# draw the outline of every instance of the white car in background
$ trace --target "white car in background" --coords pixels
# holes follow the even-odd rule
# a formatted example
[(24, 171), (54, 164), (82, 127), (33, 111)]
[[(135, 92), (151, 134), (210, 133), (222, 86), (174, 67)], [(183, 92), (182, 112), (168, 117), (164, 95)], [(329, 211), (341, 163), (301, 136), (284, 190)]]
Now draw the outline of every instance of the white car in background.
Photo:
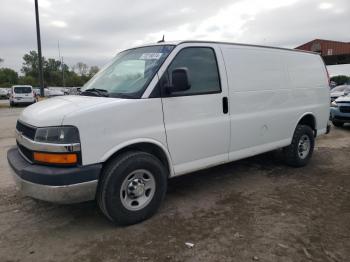
[(331, 103), (331, 107), (330, 118), (334, 126), (341, 127), (346, 123), (350, 123), (350, 95), (346, 95), (348, 96), (343, 96), (338, 98), (334, 101)]
[(46, 90), (48, 91), (46, 95), (46, 91), (45, 94), (45, 96), (52, 97), (58, 96), (62, 96), (65, 95), (64, 90), (63, 92), (61, 88), (52, 87), (50, 87)]
[[(46, 97), (50, 97), (61, 96), (65, 94), (64, 92), (57, 88), (54, 88), (50, 87), (48, 88), (44, 88), (44, 96)], [(40, 88), (35, 88), (33, 89), (34, 91), (37, 96), (40, 96)]]
[(331, 100), (332, 102), (338, 98), (338, 97), (346, 95), (350, 93), (350, 85), (341, 85), (334, 87), (331, 91), (330, 97), (331, 95)]
[(3, 88), (0, 88), (0, 99), (7, 99), (8, 98), (8, 94), (7, 89)]
[(10, 106), (14, 106), (18, 104), (32, 104), (36, 102), (36, 98), (32, 86), (28, 85), (14, 85), (16, 86), (12, 86), (11, 90), (10, 99), (9, 97)]

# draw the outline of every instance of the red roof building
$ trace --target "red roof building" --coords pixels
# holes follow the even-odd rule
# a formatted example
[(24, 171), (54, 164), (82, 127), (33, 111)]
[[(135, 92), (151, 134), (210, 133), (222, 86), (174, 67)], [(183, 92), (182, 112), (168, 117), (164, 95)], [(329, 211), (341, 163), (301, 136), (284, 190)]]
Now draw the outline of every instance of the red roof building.
[(344, 42), (328, 40), (316, 39), (311, 41), (297, 47), (295, 49), (317, 52), (322, 56), (324, 60), (327, 65), (338, 64), (350, 64), (350, 42)]

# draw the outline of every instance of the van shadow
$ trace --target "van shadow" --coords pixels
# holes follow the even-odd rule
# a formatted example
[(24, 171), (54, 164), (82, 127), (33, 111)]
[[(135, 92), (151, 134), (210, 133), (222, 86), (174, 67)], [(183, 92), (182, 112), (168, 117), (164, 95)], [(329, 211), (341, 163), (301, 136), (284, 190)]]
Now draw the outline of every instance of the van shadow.
[(346, 123), (339, 129), (346, 130), (350, 131), (350, 123)]

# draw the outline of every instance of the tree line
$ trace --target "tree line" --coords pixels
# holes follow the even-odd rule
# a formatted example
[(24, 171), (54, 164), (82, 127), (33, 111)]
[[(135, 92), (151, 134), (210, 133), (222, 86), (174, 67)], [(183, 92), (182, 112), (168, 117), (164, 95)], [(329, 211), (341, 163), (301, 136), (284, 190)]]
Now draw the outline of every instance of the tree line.
[[(81, 86), (85, 84), (91, 77), (99, 71), (98, 66), (89, 66), (83, 62), (79, 62), (70, 68), (67, 64), (53, 58), (48, 58), (42, 57), (44, 84), (45, 87), (52, 86), (67, 86), (65, 87)], [(39, 73), (38, 65), (39, 57), (36, 51), (31, 51), (23, 56), (23, 62), (20, 75), (14, 70), (10, 68), (0, 68), (0, 87), (9, 87), (18, 84), (25, 84), (37, 87), (39, 86), (39, 78), (38, 71)], [(4, 61), (1, 57), (0, 59), (0, 64)]]
[(341, 75), (337, 75), (339, 76), (334, 76), (329, 79), (337, 84), (336, 85), (350, 84), (350, 78), (349, 76)]

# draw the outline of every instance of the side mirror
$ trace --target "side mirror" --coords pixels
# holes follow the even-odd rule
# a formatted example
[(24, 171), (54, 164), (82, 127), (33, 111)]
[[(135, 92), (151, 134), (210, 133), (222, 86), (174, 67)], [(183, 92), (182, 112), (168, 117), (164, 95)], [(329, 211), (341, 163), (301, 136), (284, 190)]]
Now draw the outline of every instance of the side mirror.
[(169, 88), (170, 93), (171, 92), (175, 92), (184, 91), (190, 89), (191, 85), (189, 79), (188, 73), (188, 69), (186, 68), (177, 68), (172, 71), (172, 82)]

